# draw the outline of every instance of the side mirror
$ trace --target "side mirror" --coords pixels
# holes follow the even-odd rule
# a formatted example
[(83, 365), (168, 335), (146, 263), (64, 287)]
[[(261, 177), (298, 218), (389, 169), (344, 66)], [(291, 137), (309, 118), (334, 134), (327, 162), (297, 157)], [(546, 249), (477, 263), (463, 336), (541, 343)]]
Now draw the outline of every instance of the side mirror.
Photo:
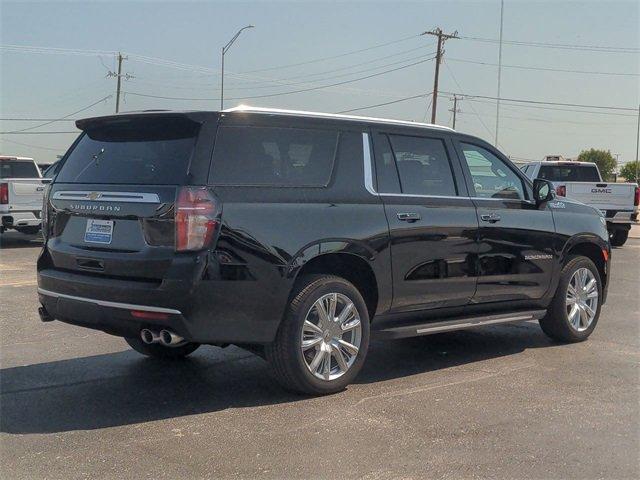
[(551, 182), (547, 180), (536, 178), (533, 182), (533, 196), (537, 206), (545, 202), (552, 201), (555, 197), (555, 191)]

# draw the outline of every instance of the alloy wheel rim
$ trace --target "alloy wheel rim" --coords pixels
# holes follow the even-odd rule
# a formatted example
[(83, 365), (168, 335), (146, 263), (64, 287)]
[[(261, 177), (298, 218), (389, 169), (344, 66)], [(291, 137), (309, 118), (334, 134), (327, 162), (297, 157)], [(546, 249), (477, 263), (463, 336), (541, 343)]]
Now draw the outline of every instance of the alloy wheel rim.
[(360, 316), (354, 302), (345, 295), (340, 293), (328, 293), (316, 300), (307, 313), (303, 325), (301, 335), (301, 345), (302, 355), (307, 368), (315, 377), (325, 381), (335, 380), (343, 375), (351, 368), (357, 357), (360, 348), (362, 336), (362, 328)]
[(592, 323), (596, 315), (598, 304), (598, 285), (594, 274), (587, 268), (580, 268), (574, 273), (569, 282), (566, 295), (566, 311), (569, 322), (573, 329), (579, 332), (587, 330)]

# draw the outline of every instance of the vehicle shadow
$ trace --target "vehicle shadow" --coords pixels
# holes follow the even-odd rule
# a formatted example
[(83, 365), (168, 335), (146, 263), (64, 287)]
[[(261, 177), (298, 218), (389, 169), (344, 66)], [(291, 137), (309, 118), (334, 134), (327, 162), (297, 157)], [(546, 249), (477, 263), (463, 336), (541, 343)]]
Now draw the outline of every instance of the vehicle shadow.
[(8, 231), (0, 234), (0, 249), (18, 248), (41, 247), (43, 243), (43, 236), (39, 233), (32, 235), (28, 235), (13, 231)]
[[(237, 408), (296, 402), (309, 398), (285, 392), (270, 377), (266, 363), (257, 357), (234, 347), (227, 349), (202, 348), (190, 358), (176, 362), (162, 361), (145, 358), (132, 351), (128, 351), (10, 368), (0, 369), (0, 431), (13, 434), (48, 433), (105, 428)], [(517, 326), (504, 326), (388, 342), (374, 342), (364, 369), (354, 383), (366, 384), (415, 375), (518, 353), (530, 348), (537, 348), (552, 345), (534, 324)]]

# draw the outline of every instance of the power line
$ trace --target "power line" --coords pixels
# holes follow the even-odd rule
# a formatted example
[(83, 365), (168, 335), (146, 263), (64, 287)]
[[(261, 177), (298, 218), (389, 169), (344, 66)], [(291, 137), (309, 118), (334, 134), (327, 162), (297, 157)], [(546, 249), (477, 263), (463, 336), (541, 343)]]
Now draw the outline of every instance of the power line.
[[(503, 64), (502, 68), (510, 68), (528, 70), (533, 70), (557, 72), (596, 75), (625, 76), (640, 76), (640, 73), (613, 72), (593, 71), (562, 69), (516, 65), (507, 65)], [(458, 62), (489, 66), (498, 66), (498, 64), (464, 59), (452, 58), (448, 58), (448, 61)]]
[[(421, 64), (434, 59), (434, 57), (426, 59), (396, 68), (357, 78), (331, 84), (284, 92), (251, 96), (226, 98), (228, 100), (244, 100), (275, 97), (318, 90), (343, 85), (379, 76)], [(176, 100), (201, 101), (216, 101), (220, 98), (197, 98), (173, 97), (144, 94), (136, 92), (122, 92), (126, 94), (143, 97)]]
[[(499, 100), (504, 101), (533, 104), (550, 105), (577, 107), (615, 110), (632, 111), (638, 110), (634, 108), (625, 107), (605, 106), (599, 105), (577, 104), (573, 103), (551, 102), (524, 99), (504, 98), (499, 98)], [(479, 95), (473, 95), (461, 94), (467, 97), (497, 100), (498, 97)], [(454, 92), (442, 92), (453, 96)]]
[(44, 47), (21, 45), (4, 44), (0, 46), (0, 50), (28, 53), (41, 54), (60, 54), (67, 55), (90, 56), (114, 56), (118, 53), (113, 51), (91, 50)]
[(69, 134), (73, 133), (76, 134), (80, 131), (77, 130), (75, 131), (57, 131), (35, 132), (20, 132), (22, 131), (14, 132), (0, 132), (0, 134), (5, 135), (32, 135), (53, 134)]
[[(543, 48), (548, 48), (574, 50), (593, 51), (597, 52), (620, 53), (635, 53), (640, 52), (640, 48), (630, 47), (622, 47), (574, 44), (568, 44), (550, 43), (526, 41), (503, 40), (504, 44), (523, 46), (529, 46)], [(498, 44), (501, 40), (497, 39), (480, 37), (462, 36), (461, 39), (486, 43)]]
[[(633, 114), (618, 113), (603, 111), (596, 111), (582, 110), (566, 108), (559, 108), (536, 105), (521, 104), (513, 103), (503, 103), (500, 105), (521, 108), (541, 109), (545, 110), (589, 114), (607, 115), (620, 116), (631, 117), (635, 118), (637, 116)], [(496, 102), (479, 99), (470, 98), (466, 99), (471, 102), (482, 103), (494, 105)]]
[(368, 109), (373, 108), (394, 104), (406, 101), (413, 99), (430, 97), (429, 96), (433, 94), (431, 92), (425, 93), (417, 95), (406, 97), (399, 99), (387, 102), (361, 107), (340, 111), (335, 113), (341, 114), (346, 113)]
[(42, 121), (54, 121), (52, 122), (61, 121), (74, 122), (77, 120), (73, 119), (62, 119), (40, 118), (10, 118), (2, 117), (4, 118), (0, 118), (0, 121), (25, 121), (29, 122)]
[(61, 152), (59, 151), (64, 151), (69, 147), (63, 147), (57, 148), (40, 146), (19, 142), (12, 140), (6, 139), (2, 139), (3, 142), (13, 143), (14, 144), (27, 147), (45, 150)]
[(412, 39), (418, 38), (420, 35), (410, 35), (412, 36), (405, 37), (385, 43), (376, 45), (331, 56), (318, 58), (301, 62), (270, 67), (240, 72), (244, 74), (249, 73), (254, 73), (266, 71), (282, 69), (305, 65), (343, 57), (372, 50), (399, 43)]
[(85, 111), (102, 102), (107, 100), (112, 97), (112, 95), (108, 95), (93, 103), (76, 111), (64, 116), (54, 120), (48, 121), (44, 123), (19, 130), (12, 131), (6, 132), (0, 132), (2, 134), (9, 134), (18, 133), (39, 128), (61, 120), (66, 119), (78, 113)]

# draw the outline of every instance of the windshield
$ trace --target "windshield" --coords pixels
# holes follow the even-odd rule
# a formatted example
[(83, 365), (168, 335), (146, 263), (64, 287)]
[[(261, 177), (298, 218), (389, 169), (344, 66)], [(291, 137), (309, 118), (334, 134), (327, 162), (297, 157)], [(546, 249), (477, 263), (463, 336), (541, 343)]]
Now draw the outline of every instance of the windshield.
[(547, 165), (545, 166), (541, 166), (538, 178), (554, 181), (593, 182), (601, 182), (596, 166), (588, 165), (583, 166), (579, 165)]
[(68, 183), (120, 184), (181, 184), (185, 180), (198, 129), (198, 125), (186, 119), (167, 118), (169, 119), (156, 119), (130, 120), (120, 124), (110, 124), (97, 127), (86, 131), (65, 160), (55, 182)]
[(39, 173), (36, 165), (33, 161), (10, 160), (0, 160), (0, 178), (39, 178)]

